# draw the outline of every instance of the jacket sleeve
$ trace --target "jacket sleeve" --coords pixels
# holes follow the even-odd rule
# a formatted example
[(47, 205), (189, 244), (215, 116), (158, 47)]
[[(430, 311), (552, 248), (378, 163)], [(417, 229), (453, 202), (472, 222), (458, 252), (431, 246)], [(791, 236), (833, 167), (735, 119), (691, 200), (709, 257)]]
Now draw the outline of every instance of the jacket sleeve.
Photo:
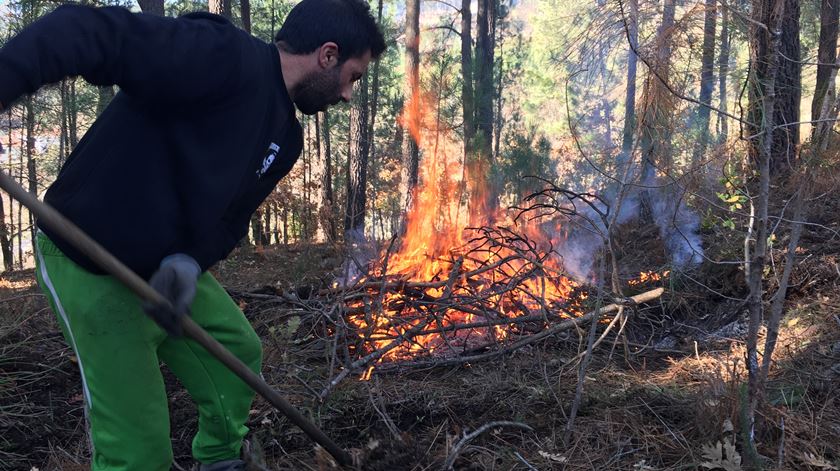
[(219, 16), (202, 13), (176, 18), (169, 18), (133, 13), (121, 7), (96, 8), (78, 5), (63, 5), (39, 19), (10, 40), (0, 51), (0, 108), (8, 105), (23, 95), (34, 92), (42, 86), (70, 76), (81, 76), (95, 85), (117, 85), (128, 94), (147, 100), (166, 102), (185, 102), (209, 100), (236, 87), (239, 71), (241, 37), (244, 33)]

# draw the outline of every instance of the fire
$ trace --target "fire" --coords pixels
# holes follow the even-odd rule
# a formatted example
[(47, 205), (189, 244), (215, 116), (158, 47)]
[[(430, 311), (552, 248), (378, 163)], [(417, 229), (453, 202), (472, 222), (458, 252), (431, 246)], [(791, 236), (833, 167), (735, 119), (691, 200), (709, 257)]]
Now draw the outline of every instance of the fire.
[(637, 278), (628, 281), (628, 285), (632, 286), (636, 286), (648, 283), (653, 282), (661, 281), (663, 278), (667, 278), (671, 271), (666, 270), (665, 272), (659, 273), (653, 271), (641, 272)]
[[(484, 203), (493, 199), (477, 193), (489, 187), (480, 180), (481, 169), (472, 176), (469, 171), (482, 165), (466, 165), (463, 156), (463, 144), (439, 124), (434, 97), (415, 93), (406, 108), (400, 122), (408, 128), (421, 150), (420, 183), (412, 195), (411, 206), (405, 221), (405, 234), (398, 247), (382, 254), (377, 266), (371, 268), (369, 277), (359, 282), (364, 294), (348, 302), (346, 319), (355, 330), (356, 342), (350, 346), (351, 353), (359, 358), (369, 356), (372, 362), (361, 375), (360, 380), (369, 380), (377, 363), (425, 357), (453, 356), (499, 345), (546, 328), (552, 322), (582, 314), (586, 293), (579, 283), (565, 276), (562, 260), (555, 249), (563, 230), (555, 224), (539, 220), (517, 220), (508, 212), (500, 210), (490, 213)], [(637, 284), (660, 279), (660, 274), (645, 271), (637, 280)]]
[[(505, 210), (487, 214), (482, 205), (474, 204), (472, 210), (462, 203), (471, 176), (463, 161), (463, 145), (449, 132), (437, 126), (432, 96), (416, 94), (405, 109), (401, 122), (408, 127), (422, 151), (420, 183), (412, 196), (412, 204), (405, 223), (406, 231), (397, 250), (382, 254), (381, 263), (361, 285), (368, 286), (366, 298), (350, 301), (347, 318), (357, 333), (359, 342), (352, 348), (355, 355), (360, 356), (387, 349), (378, 362), (399, 360), (431, 355), (452, 355), (509, 340), (514, 336), (540, 330), (556, 320), (579, 315), (585, 295), (578, 283), (565, 276), (560, 258), (552, 249), (552, 239), (557, 237), (556, 227), (515, 221)], [(484, 187), (480, 182), (471, 182), (470, 191), (474, 192)], [(370, 379), (373, 370), (371, 366), (360, 376), (362, 380)], [(491, 227), (467, 228), (477, 222)], [(471, 201), (486, 200), (470, 196)]]

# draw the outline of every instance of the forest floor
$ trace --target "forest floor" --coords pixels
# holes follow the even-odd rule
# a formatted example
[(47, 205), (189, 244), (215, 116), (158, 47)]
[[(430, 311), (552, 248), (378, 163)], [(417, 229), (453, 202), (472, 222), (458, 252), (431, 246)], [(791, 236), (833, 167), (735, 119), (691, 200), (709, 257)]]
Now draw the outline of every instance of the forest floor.
[[(586, 331), (554, 337), (489, 361), (438, 368), (392, 370), (363, 381), (354, 373), (333, 389), (324, 401), (316, 398), (336, 371), (325, 348), (315, 348), (294, 308), (269, 300), (270, 295), (322, 286), (341, 261), (338, 251), (328, 246), (289, 246), (258, 251), (239, 251), (213, 270), (240, 305), (264, 342), (264, 377), (341, 446), (365, 452), (365, 470), (437, 470), (453, 458), (455, 470), (621, 470), (740, 469), (740, 396), (746, 380), (744, 365), (746, 319), (744, 278), (738, 266), (705, 264), (698, 271), (637, 287), (638, 291), (664, 285), (665, 296), (639, 309), (627, 324), (626, 343), (609, 338), (597, 348), (585, 378), (583, 399), (573, 432), (565, 445), (563, 438), (579, 372), (576, 360)], [(837, 227), (836, 208), (815, 208), (825, 227), (806, 230), (801, 257), (794, 274), (765, 404), (759, 412), (756, 434), (759, 453), (768, 458), (772, 469), (840, 470), (840, 241), (829, 233)], [(0, 469), (88, 470), (89, 456), (81, 388), (76, 361), (35, 283), (31, 269), (0, 276)], [(330, 469), (330, 463), (301, 432), (263, 400), (257, 398), (250, 413), (248, 444), (251, 469), (302, 470)], [(191, 469), (190, 442), (196, 427), (195, 409), (187, 393), (164, 367), (171, 407), (175, 469)], [(623, 239), (625, 265), (634, 270), (657, 270), (655, 231), (636, 229)], [(724, 228), (705, 229), (704, 238), (720, 247), (739, 247)], [(502, 425), (482, 427), (496, 421), (515, 422), (529, 427)]]

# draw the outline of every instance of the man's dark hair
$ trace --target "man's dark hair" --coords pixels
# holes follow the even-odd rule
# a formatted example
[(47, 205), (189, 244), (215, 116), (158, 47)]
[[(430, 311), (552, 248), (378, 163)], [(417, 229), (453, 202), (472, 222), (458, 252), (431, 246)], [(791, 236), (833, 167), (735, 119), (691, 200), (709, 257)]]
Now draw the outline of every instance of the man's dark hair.
[(363, 55), (367, 49), (371, 51), (372, 58), (377, 59), (386, 48), (384, 37), (370, 11), (370, 7), (365, 0), (303, 0), (291, 10), (282, 26), (275, 36), (275, 40), (283, 50), (293, 54), (309, 54), (327, 42), (335, 42), (338, 46), (340, 64), (348, 59)]

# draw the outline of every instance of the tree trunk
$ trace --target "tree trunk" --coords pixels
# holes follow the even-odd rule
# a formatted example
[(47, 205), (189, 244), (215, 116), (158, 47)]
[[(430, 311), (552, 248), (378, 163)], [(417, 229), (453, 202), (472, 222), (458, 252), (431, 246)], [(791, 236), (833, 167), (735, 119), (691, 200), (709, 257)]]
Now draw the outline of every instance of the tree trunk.
[[(36, 167), (35, 156), (36, 151), (35, 148), (36, 141), (35, 134), (35, 119), (34, 100), (31, 95), (25, 99), (26, 117), (26, 157), (27, 177), (28, 183), (27, 188), (29, 192), (36, 197), (38, 196)], [(28, 212), (28, 220), (30, 227), (30, 240), (34, 245), (36, 230), (34, 213)]]
[(654, 176), (654, 169), (657, 165), (662, 169), (669, 169), (671, 157), (669, 124), (671, 107), (671, 95), (664, 82), (669, 79), (671, 50), (670, 39), (670, 31), (674, 24), (675, 12), (675, 0), (664, 0), (663, 15), (656, 39), (657, 47), (645, 86), (644, 114), (641, 126), (641, 135), (640, 142), (643, 158), (642, 182), (646, 182)]
[(366, 73), (356, 86), (357, 92), (351, 111), (350, 134), (351, 140), (349, 162), (349, 176), (347, 190), (347, 203), (345, 215), (345, 232), (352, 232), (355, 237), (364, 237), (366, 200), (367, 168), (370, 145), (369, 134), (369, 111), (368, 88), (368, 77)]
[[(670, 171), (672, 158), (671, 140), (673, 97), (668, 88), (666, 82), (670, 75), (671, 43), (671, 33), (675, 17), (675, 0), (664, 0), (662, 21), (657, 32), (656, 43), (656, 51), (650, 63), (650, 69), (645, 85), (643, 100), (644, 109), (640, 126), (640, 143), (642, 158), (641, 182), (645, 185), (653, 183), (657, 167), (664, 172)], [(652, 207), (648, 189), (641, 192), (640, 218), (643, 223), (650, 223), (653, 219)]]
[(4, 271), (10, 271), (12, 268), (13, 258), (9, 238), (8, 227), (6, 223), (5, 203), (1, 195), (0, 198), (0, 250), (2, 250), (3, 265)]
[[(599, 101), (598, 110), (595, 115), (599, 126), (603, 128), (603, 135), (600, 144), (604, 149), (613, 149), (612, 122), (612, 106), (609, 94), (612, 87), (610, 83), (610, 73), (608, 65), (612, 39), (605, 35), (601, 35), (597, 41), (597, 69), (600, 82)], [(596, 6), (600, 9), (608, 9), (607, 0), (596, 0)], [(499, 115), (495, 119), (500, 120)], [(499, 113), (501, 113), (501, 108), (499, 108)], [(497, 141), (500, 137), (496, 136)]]
[(251, 228), (251, 238), (253, 246), (257, 247), (261, 247), (263, 244), (262, 235), (263, 231), (262, 224), (262, 213), (263, 209), (261, 205), (251, 216), (250, 222)]
[(778, 89), (776, 83), (783, 66), (780, 55), (783, 49), (784, 34), (769, 34), (767, 30), (755, 25), (759, 23), (766, 25), (770, 32), (778, 31), (785, 22), (786, 4), (791, 0), (753, 0), (753, 22), (750, 27), (752, 55), (753, 59), (751, 80), (754, 88), (761, 91), (760, 95), (750, 96), (751, 116), (761, 118), (755, 134), (759, 137), (751, 140), (751, 154), (755, 156), (758, 172), (759, 186), (756, 218), (752, 229), (756, 235), (753, 253), (749, 260), (747, 278), (750, 291), (747, 300), (749, 311), (746, 363), (748, 374), (747, 396), (742, 405), (744, 412), (741, 423), (744, 452), (745, 468), (749, 470), (761, 469), (760, 459), (756, 451), (754, 439), (755, 411), (763, 393), (757, 347), (759, 330), (763, 316), (763, 275), (767, 254), (768, 212), (771, 170), (777, 129), (775, 120), (778, 116), (775, 112)]
[(625, 99), (624, 122), (622, 134), (622, 147), (620, 156), (617, 163), (617, 175), (623, 175), (627, 168), (632, 150), (635, 130), (635, 106), (637, 63), (638, 59), (636, 52), (638, 48), (638, 0), (627, 0), (628, 11), (626, 13), (626, 32), (629, 45), (627, 56), (627, 74), (626, 78), (627, 84)]
[(705, 10), (704, 33), (702, 48), (699, 100), (702, 104), (698, 108), (695, 124), (698, 134), (698, 138), (691, 161), (693, 166), (697, 166), (705, 153), (709, 138), (710, 107), (714, 85), (713, 81), (716, 23), (716, 0), (705, 0)]
[(467, 173), (468, 169), (472, 171), (475, 159), (473, 146), (476, 131), (475, 124), (474, 91), (473, 82), (472, 37), (471, 29), (472, 17), (470, 0), (462, 0), (461, 7), (461, 61), (462, 83), (461, 92), (463, 123), (463, 155), (462, 182), (457, 199), (459, 203), (463, 200), (462, 192), (466, 190), (467, 183), (472, 180), (472, 175)]
[(413, 193), (418, 184), (419, 164), (419, 146), (417, 141), (420, 137), (420, 130), (419, 61), (419, 43), (420, 39), (419, 32), (420, 0), (406, 0), (405, 52), (406, 70), (406, 77), (404, 93), (405, 104), (404, 117), (404, 125), (405, 135), (402, 145), (403, 162), (402, 179), (403, 183), (402, 206), (405, 211), (413, 204)]
[(68, 114), (69, 139), (70, 147), (70, 152), (77, 147), (79, 141), (78, 132), (78, 109), (76, 87), (76, 78), (69, 79), (69, 100), (70, 108)]
[(161, 16), (165, 16), (164, 9), (164, 0), (137, 0), (140, 7), (143, 13), (146, 13)]
[(263, 230), (261, 234), (263, 244), (267, 246), (271, 244), (271, 204), (272, 203), (268, 202), (263, 205)]
[(781, 28), (782, 36), (780, 43), (780, 58), (778, 75), (776, 81), (777, 93), (777, 116), (774, 121), (779, 125), (786, 124), (774, 133), (775, 144), (779, 150), (771, 161), (771, 173), (775, 175), (790, 172), (796, 159), (799, 142), (800, 128), (799, 124), (788, 125), (800, 122), (801, 90), (801, 78), (800, 15), (800, 0), (786, 0)]
[[(721, 47), (719, 57), (719, 107), (722, 112), (726, 113), (728, 108), (727, 101), (727, 78), (729, 69), (730, 51), (729, 10), (728, 8), (722, 8), (721, 29), (720, 39)], [(728, 118), (723, 114), (719, 114), (718, 119), (718, 142), (723, 144), (728, 138)]]
[(324, 172), (322, 176), (322, 222), (325, 226), (325, 231), (328, 239), (331, 243), (337, 240), (337, 233), (334, 214), (334, 210), (335, 204), (334, 199), (332, 179), (332, 158), (330, 144), (330, 132), (329, 113), (325, 111), (319, 114), (316, 118), (316, 125), (320, 123), (319, 130), (320, 142), (321, 146), (319, 151), (323, 157), (324, 161)]
[[(840, 0), (821, 0), (819, 44), (818, 51), (818, 62), (816, 84), (811, 110), (811, 118), (814, 122), (820, 118), (824, 99), (829, 89), (829, 79), (831, 74), (832, 66), (837, 61), (838, 23), (838, 15), (840, 11)], [(817, 126), (812, 126), (812, 135), (814, 130)]]
[[(799, 124), (791, 124), (799, 122), (799, 110), (801, 95), (801, 76), (799, 26), (800, 9), (798, 0), (784, 0), (783, 15), (778, 21), (780, 36), (778, 55), (774, 81), (775, 93), (773, 117), (768, 119), (775, 127), (771, 149), (769, 168), (772, 177), (791, 172), (795, 161), (799, 138)], [(770, 58), (770, 39), (763, 34), (758, 34), (753, 38), (755, 58), (754, 67), (754, 78), (750, 84), (750, 100), (748, 120), (751, 124), (747, 126), (751, 140), (763, 140), (759, 133), (759, 128), (765, 121), (762, 115), (764, 111), (763, 98), (768, 94), (764, 88), (769, 82), (767, 77)], [(769, 24), (776, 19), (769, 17), (773, 0), (754, 0), (754, 5), (759, 7), (757, 11), (763, 16), (755, 19), (763, 24)], [(759, 165), (760, 157), (756, 152), (757, 146), (750, 146), (750, 157), (754, 164)]]
[(240, 13), (243, 26), (243, 29), (250, 34), (251, 32), (251, 9), (250, 0), (240, 0)]
[[(22, 215), (25, 208), (19, 200), (17, 203), (17, 221), (16, 228), (17, 256), (18, 268), (22, 270), (24, 261), (23, 250), (23, 242), (24, 228)], [(18, 181), (20, 185), (26, 187), (24, 167), (24, 157), (26, 154), (26, 141), (24, 131), (21, 131), (20, 150), (17, 168)], [(26, 121), (26, 112), (22, 116), (22, 121)]]
[(281, 244), (280, 231), (281, 226), (280, 219), (280, 211), (279, 206), (275, 201), (271, 205), (271, 211), (273, 216), (274, 222), (274, 232), (273, 230), (274, 238), (274, 242), (277, 246)]
[(216, 14), (224, 16), (226, 18), (231, 19), (231, 0), (208, 0), (208, 8), (210, 12)]
[[(12, 246), (10, 242), (10, 235), (9, 224), (7, 224), (4, 204), (2, 196), (0, 198), (0, 250), (2, 253), (4, 270), (8, 271), (13, 268), (13, 257)], [(12, 143), (11, 118), (11, 109), (8, 113), (9, 121), (9, 127), (7, 153), (9, 162), (11, 162)], [(9, 218), (12, 214), (12, 204), (13, 200), (9, 198)]]
[(487, 222), (496, 207), (496, 186), (491, 176), (492, 161), (493, 103), (494, 86), (493, 81), (495, 38), (495, 27), (497, 11), (496, 0), (478, 0), (477, 24), (475, 85), (476, 97), (475, 101), (477, 130), (476, 143), (476, 167), (470, 178), (474, 190), (471, 194), (470, 212), (473, 225)]
[(68, 123), (69, 107), (67, 79), (63, 79), (59, 84), (60, 106), (60, 126), (59, 152), (58, 159), (59, 168), (62, 166), (70, 152), (69, 135)]
[[(372, 76), (372, 81), (370, 89), (371, 96), (370, 101), (370, 108), (368, 128), (369, 148), (369, 174), (372, 182), (379, 176), (379, 167), (376, 160), (375, 131), (376, 117), (378, 112), (380, 79), (380, 61), (376, 60), (373, 65)], [(377, 23), (381, 28), (383, 9), (383, 0), (378, 0), (377, 5)], [(376, 202), (377, 198), (378, 183), (371, 183), (371, 201)], [(373, 239), (377, 238), (374, 232)]]
[(303, 167), (302, 171), (303, 183), (302, 187), (303, 191), (301, 210), (302, 228), (302, 237), (309, 238), (310, 231), (309, 226), (311, 219), (310, 207), (311, 203), (312, 161), (311, 118), (305, 116), (302, 124), (305, 131), (305, 143), (303, 159)]
[[(598, 118), (603, 126), (603, 133), (602, 144), (604, 148), (613, 149), (612, 128), (612, 110), (611, 101), (609, 96), (610, 80), (610, 72), (607, 66), (610, 46), (609, 41), (602, 37), (599, 41), (598, 63), (599, 73), (601, 84), (600, 113)], [(497, 116), (497, 121), (502, 119)], [(501, 107), (498, 112), (501, 113)], [(498, 142), (498, 136), (496, 138)]]
[(499, 41), (499, 49), (500, 53), (499, 58), (495, 98), (494, 129), (493, 136), (494, 140), (493, 145), (492, 161), (498, 161), (500, 150), (500, 143), (504, 120), (502, 114), (502, 109), (503, 103), (502, 96), (503, 92), (504, 60), (503, 50), (504, 42), (502, 37)]

